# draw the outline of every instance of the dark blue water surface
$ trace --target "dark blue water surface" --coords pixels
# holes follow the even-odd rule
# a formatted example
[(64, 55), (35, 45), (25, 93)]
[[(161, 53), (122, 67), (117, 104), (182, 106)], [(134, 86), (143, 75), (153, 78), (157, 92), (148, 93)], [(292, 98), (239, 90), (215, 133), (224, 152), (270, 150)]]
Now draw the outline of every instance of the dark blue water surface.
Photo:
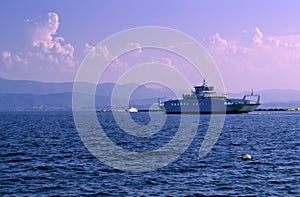
[[(72, 112), (1, 112), (0, 120), (0, 196), (50, 196), (54, 195), (71, 196), (97, 195), (120, 196), (168, 196), (228, 195), (285, 196), (300, 196), (300, 112), (283, 112), (253, 113), (242, 115), (227, 115), (221, 135), (212, 150), (206, 157), (199, 159), (198, 152), (210, 119), (208, 115), (201, 116), (200, 126), (192, 144), (183, 155), (174, 162), (167, 166), (154, 171), (139, 173), (126, 172), (111, 168), (100, 161), (91, 154), (83, 144), (77, 132), (73, 118)], [(129, 150), (140, 151), (150, 151), (165, 145), (175, 135), (180, 115), (168, 115), (167, 121), (162, 130), (146, 139), (132, 136), (125, 133), (116, 126), (111, 113), (98, 113), (99, 122), (107, 128), (106, 133), (115, 144)], [(136, 113), (133, 118), (141, 125), (149, 123), (149, 116), (145, 113)], [(252, 160), (245, 161), (241, 160), (241, 156), (244, 152), (252, 155)]]

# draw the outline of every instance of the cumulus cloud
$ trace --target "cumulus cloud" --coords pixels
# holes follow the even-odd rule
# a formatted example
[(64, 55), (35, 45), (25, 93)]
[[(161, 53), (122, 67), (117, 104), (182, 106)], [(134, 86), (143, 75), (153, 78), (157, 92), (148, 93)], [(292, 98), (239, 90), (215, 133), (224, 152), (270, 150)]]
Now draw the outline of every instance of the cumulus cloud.
[(130, 49), (128, 50), (135, 49), (137, 54), (141, 54), (142, 52), (142, 48), (139, 43), (135, 42), (130, 42), (128, 44), (129, 48)]
[(255, 44), (262, 44), (263, 43), (262, 38), (263, 40), (263, 34), (260, 30), (260, 29), (256, 27), (255, 30), (255, 34), (253, 35), (253, 39), (252, 39)]
[(74, 54), (75, 50), (71, 43), (66, 42), (64, 37), (56, 35), (60, 25), (59, 21), (59, 17), (57, 13), (53, 12), (49, 12), (46, 18), (41, 18), (38, 20), (31, 19), (27, 19), (24, 21), (31, 32), (31, 45), (25, 46), (26, 50), (22, 51), (6, 51), (2, 52), (1, 59), (2, 64), (4, 65), (6, 69), (10, 69), (14, 67), (17, 69), (19, 68), (26, 69), (24, 68), (32, 69), (31, 67), (37, 68), (40, 67), (44, 67), (44, 69), (48, 69), (53, 70), (58, 69), (61, 71), (65, 71), (75, 66), (75, 59)]
[(265, 45), (266, 47), (270, 47), (274, 46), (275, 47), (279, 47), (280, 45), (280, 41), (278, 37), (270, 37), (272, 36), (268, 37), (265, 41)]
[(228, 50), (230, 46), (228, 46), (228, 41), (221, 37), (219, 33), (216, 33), (215, 36), (214, 34), (210, 40), (210, 45), (213, 46), (214, 50), (219, 51), (221, 51)]
[(287, 45), (291, 45), (284, 42), (282, 38), (277, 36), (265, 36), (261, 30), (257, 27), (249, 30), (244, 30), (241, 35), (241, 36), (234, 39), (229, 40), (224, 38), (218, 33), (212, 36), (208, 45), (209, 50), (213, 53), (221, 54), (221, 53), (229, 55), (236, 54), (234, 55), (240, 54), (240, 55), (244, 54), (245, 55), (250, 53), (254, 53), (260, 50), (266, 50), (263, 48), (272, 48), (272, 49), (280, 47), (281, 48), (286, 48)]
[(33, 42), (32, 41), (33, 46), (40, 47), (46, 51), (47, 51), (54, 47), (55, 44), (59, 39), (55, 41), (54, 40), (53, 36), (55, 35), (59, 26), (59, 18), (57, 14), (53, 12), (49, 12), (51, 13), (48, 13), (48, 19), (45, 24), (40, 24), (36, 29), (34, 33)]
[(74, 48), (70, 43), (66, 43), (64, 38), (59, 36), (56, 36), (57, 31), (59, 27), (59, 18), (57, 13), (53, 12), (49, 12), (47, 20), (45, 22), (37, 23), (37, 25), (34, 30), (32, 41), (33, 48), (34, 47), (40, 49), (48, 59), (51, 62), (53, 62), (57, 64), (65, 64), (68, 66), (74, 66)]
[(0, 71), (2, 76), (6, 76), (8, 78), (24, 78), (39, 80), (47, 80), (51, 81), (58, 80), (63, 81), (73, 79), (76, 71), (77, 59), (75, 56), (75, 50), (73, 46), (63, 35), (59, 35), (58, 31), (61, 26), (58, 13), (50, 12), (43, 16), (36, 19), (28, 19), (24, 20), (26, 31), (22, 33), (28, 33), (29, 39), (26, 45), (20, 46), (23, 50), (17, 50), (17, 48), (0, 51)]
[(214, 44), (219, 44), (225, 46), (229, 45), (228, 44), (228, 43), (225, 39), (221, 38), (220, 34), (218, 33), (216, 33), (212, 38), (211, 43)]
[(243, 47), (249, 47), (255, 45), (261, 45), (263, 43), (264, 35), (261, 30), (257, 27), (249, 29), (243, 31), (241, 35), (238, 39), (238, 44)]
[(13, 54), (12, 53), (8, 51), (4, 51), (1, 56), (1, 59), (7, 69), (11, 69), (14, 65), (22, 63), (23, 64), (27, 64), (26, 60), (20, 57), (19, 55)]
[(101, 45), (95, 46), (88, 43), (86, 43), (84, 47), (83, 52), (86, 54), (90, 52), (92, 52), (92, 55), (96, 56), (100, 56), (105, 57), (103, 58), (107, 61), (111, 61), (115, 59), (119, 59), (116, 56), (112, 55), (108, 48), (106, 47), (108, 46), (103, 46)]
[(114, 59), (115, 57), (116, 59), (116, 57), (112, 55), (106, 46), (101, 46), (101, 45), (97, 47), (96, 50), (98, 53), (96, 54), (99, 54), (103, 56), (107, 61), (110, 61)]
[(2, 61), (6, 63), (6, 65), (12, 65), (13, 63), (12, 58), (12, 56), (11, 52), (5, 51), (4, 51), (2, 55)]
[[(226, 77), (233, 87), (235, 85), (232, 79), (233, 72), (236, 77), (236, 81), (245, 81), (248, 77), (250, 82), (254, 80), (250, 78), (255, 77), (256, 81), (263, 81), (267, 76), (275, 85), (279, 76), (283, 74), (294, 76), (290, 78), (297, 78), (295, 72), (299, 71), (300, 59), (300, 35), (288, 35), (284, 36), (270, 35), (265, 34), (260, 28), (256, 27), (249, 30), (246, 30), (241, 33), (239, 37), (228, 39), (224, 38), (221, 34), (217, 33), (213, 35), (209, 42), (206, 43), (208, 51), (210, 52), (219, 66), (226, 81)], [(261, 84), (262, 88), (265, 84)], [(277, 85), (280, 87), (281, 83)], [(253, 84), (249, 84), (250, 87)]]
[(92, 45), (88, 43), (86, 43), (84, 47), (83, 52), (85, 54), (89, 53), (90, 51), (94, 51), (95, 53), (95, 48), (96, 50), (95, 46)]

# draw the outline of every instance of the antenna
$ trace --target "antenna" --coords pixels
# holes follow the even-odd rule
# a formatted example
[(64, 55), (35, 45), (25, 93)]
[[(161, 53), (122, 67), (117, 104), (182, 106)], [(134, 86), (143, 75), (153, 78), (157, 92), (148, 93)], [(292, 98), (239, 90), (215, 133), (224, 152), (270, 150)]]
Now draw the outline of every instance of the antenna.
[(206, 86), (207, 84), (205, 79), (203, 79), (203, 85), (201, 86)]

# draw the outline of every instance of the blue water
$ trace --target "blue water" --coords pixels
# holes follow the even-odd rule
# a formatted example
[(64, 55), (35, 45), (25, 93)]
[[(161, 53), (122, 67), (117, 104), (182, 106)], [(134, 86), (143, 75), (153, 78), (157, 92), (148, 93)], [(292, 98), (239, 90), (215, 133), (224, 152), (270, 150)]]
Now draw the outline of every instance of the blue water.
[[(198, 151), (210, 118), (208, 115), (201, 116), (201, 123), (193, 143), (179, 159), (167, 166), (154, 171), (139, 173), (126, 172), (114, 169), (104, 164), (93, 156), (84, 146), (76, 130), (73, 117), (71, 112), (1, 112), (0, 120), (0, 196), (49, 196), (53, 195), (72, 196), (96, 195), (119, 196), (168, 196), (229, 195), (284, 196), (300, 196), (300, 112), (266, 112), (241, 115), (228, 115), (220, 137), (210, 153), (206, 157), (199, 159)], [(162, 131), (151, 137), (141, 142), (136, 138), (121, 132), (115, 126), (111, 114), (107, 113), (98, 113), (100, 123), (108, 128), (106, 132), (115, 143), (124, 148), (145, 151), (153, 150), (155, 146), (162, 146), (170, 140), (176, 131), (176, 121), (181, 115), (170, 115)], [(149, 123), (149, 116), (145, 113), (138, 113), (133, 118), (141, 125)], [(252, 160), (244, 161), (240, 158), (244, 152), (252, 155)]]

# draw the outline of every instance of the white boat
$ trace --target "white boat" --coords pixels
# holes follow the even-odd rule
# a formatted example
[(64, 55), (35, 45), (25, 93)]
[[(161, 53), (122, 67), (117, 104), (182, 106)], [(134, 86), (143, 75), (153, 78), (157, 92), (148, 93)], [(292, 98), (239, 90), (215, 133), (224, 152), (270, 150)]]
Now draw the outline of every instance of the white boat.
[(134, 107), (132, 107), (128, 109), (128, 112), (133, 113), (138, 112), (138, 109)]

